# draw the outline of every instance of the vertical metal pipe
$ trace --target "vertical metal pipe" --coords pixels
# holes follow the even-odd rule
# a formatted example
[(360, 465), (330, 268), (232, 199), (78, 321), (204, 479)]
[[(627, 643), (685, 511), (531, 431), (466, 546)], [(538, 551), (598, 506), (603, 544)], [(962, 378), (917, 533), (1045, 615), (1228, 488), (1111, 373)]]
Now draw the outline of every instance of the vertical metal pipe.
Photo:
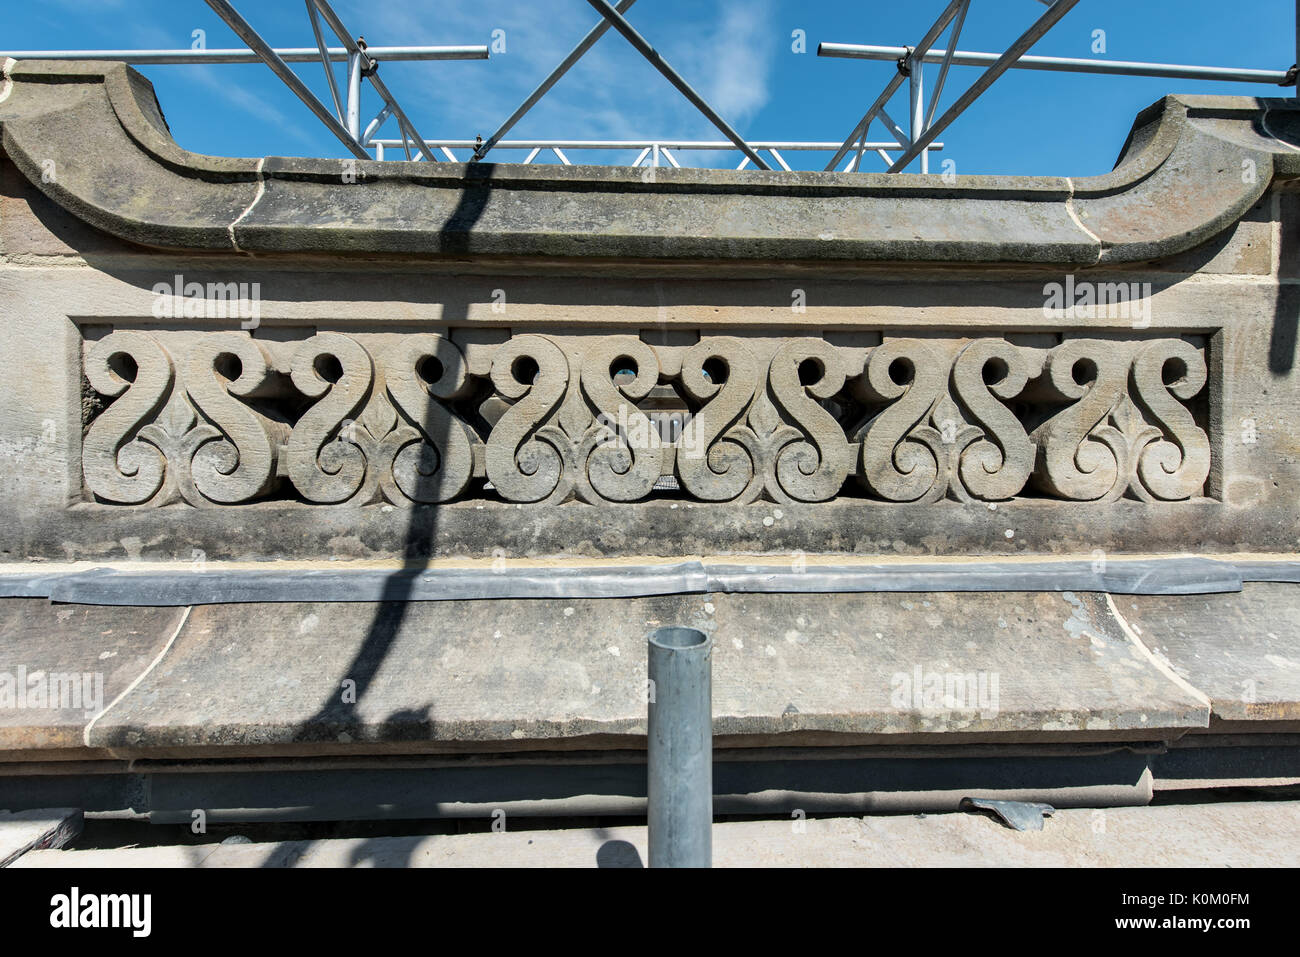
[[(924, 60), (918, 59), (911, 64), (910, 81), (910, 142), (915, 142), (925, 130), (925, 120), (923, 78)], [(920, 154), (921, 167), (920, 173), (929, 173), (928, 151), (922, 150)]]
[(682, 627), (657, 628), (648, 638), (648, 835), (650, 867), (712, 867), (711, 640), (703, 631)]
[(350, 54), (348, 60), (347, 81), (346, 120), (347, 128), (353, 139), (359, 139), (360, 133), (361, 59), (362, 54), (358, 51)]

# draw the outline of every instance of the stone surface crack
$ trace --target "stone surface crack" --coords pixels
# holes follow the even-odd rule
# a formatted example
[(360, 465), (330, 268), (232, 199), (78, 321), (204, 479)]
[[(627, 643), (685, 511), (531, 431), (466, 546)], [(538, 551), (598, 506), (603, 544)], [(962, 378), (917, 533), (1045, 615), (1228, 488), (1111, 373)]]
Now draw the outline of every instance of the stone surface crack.
[(265, 157), (258, 159), (255, 171), (257, 179), (257, 190), (254, 197), (246, 209), (228, 225), (227, 230), (232, 247), (237, 252), (243, 253), (236, 238), (235, 228), (253, 210), (265, 193), (265, 179), (263, 172)]
[(90, 735), (93, 728), (99, 720), (128, 695), (152, 672), (166, 655), (183, 629), (194, 606), (186, 606), (176, 627), (166, 643), (154, 660), (133, 681), (87, 724), (83, 732), (83, 742), (86, 747), (91, 747)]
[(1136, 631), (1120, 612), (1112, 595), (1108, 593), (1106, 597), (1108, 608), (1130, 641), (1147, 659), (1153, 666), (1178, 686), (1201, 702), (1207, 709), (1207, 727), (1213, 706), (1209, 697), (1176, 673), (1164, 656), (1153, 653), (1142, 640)]
[(13, 58), (6, 57), (0, 65), (0, 103), (3, 103), (11, 93), (14, 85), (10, 75), (13, 68), (19, 62)]
[(1065, 204), (1067, 212), (1076, 225), (1097, 244), (1097, 256), (1093, 264), (1100, 262), (1103, 250), (1103, 241), (1084, 224), (1074, 205), (1074, 186), (1072, 178), (1066, 177), (1065, 179), (1069, 192)]
[(1288, 142), (1271, 129), (1269, 122), (1270, 113), (1275, 112), (1271, 109), (1265, 109), (1262, 114), (1260, 120), (1262, 129), (1278, 143), (1294, 152), (1300, 152), (1300, 148)]

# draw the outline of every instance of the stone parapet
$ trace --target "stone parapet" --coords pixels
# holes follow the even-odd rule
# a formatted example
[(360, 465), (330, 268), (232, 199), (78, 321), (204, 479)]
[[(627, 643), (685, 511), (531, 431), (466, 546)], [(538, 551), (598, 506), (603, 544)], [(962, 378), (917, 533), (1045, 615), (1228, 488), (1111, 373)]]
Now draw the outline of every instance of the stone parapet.
[[(655, 624), (687, 621), (715, 636), (717, 733), (729, 745), (1112, 743), (1135, 748), (1226, 729), (1267, 737), (1300, 729), (1300, 634), (1292, 627), (1300, 506), (1297, 248), (1300, 111), (1292, 100), (1170, 96), (1140, 113), (1113, 172), (1095, 178), (907, 176), (442, 164), (197, 156), (175, 145), (149, 83), (122, 64), (6, 62), (0, 91), (0, 337), (10, 373), (0, 387), (0, 672), (101, 674), (102, 710), (0, 715), (0, 750), (9, 760), (234, 757), (626, 748), (644, 733), (642, 637)], [(933, 711), (922, 689), (931, 674), (997, 680), (994, 706)], [(348, 681), (364, 692), (350, 709), (336, 697)]]

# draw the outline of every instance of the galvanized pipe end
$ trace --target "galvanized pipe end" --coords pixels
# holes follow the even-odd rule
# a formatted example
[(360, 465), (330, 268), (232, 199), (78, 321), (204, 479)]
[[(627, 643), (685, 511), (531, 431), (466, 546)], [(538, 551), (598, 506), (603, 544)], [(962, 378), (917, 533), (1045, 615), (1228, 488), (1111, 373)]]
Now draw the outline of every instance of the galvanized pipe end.
[(690, 627), (663, 627), (648, 635), (648, 696), (647, 815), (650, 867), (711, 867), (712, 774), (711, 639), (707, 633)]
[(694, 628), (679, 626), (660, 627), (649, 635), (648, 640), (651, 645), (663, 650), (672, 651), (694, 650), (698, 652), (705, 650), (710, 643), (710, 637), (704, 632)]

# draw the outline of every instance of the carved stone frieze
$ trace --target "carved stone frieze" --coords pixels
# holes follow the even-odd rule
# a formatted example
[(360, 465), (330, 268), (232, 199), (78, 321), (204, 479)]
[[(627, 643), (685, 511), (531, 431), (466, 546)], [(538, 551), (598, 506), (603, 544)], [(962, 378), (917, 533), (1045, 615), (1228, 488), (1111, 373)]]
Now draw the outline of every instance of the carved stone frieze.
[(545, 335), (529, 332), (474, 344), (472, 360), (454, 332), (384, 333), (305, 330), (299, 338), (260, 339), (247, 332), (183, 332), (118, 329), (84, 343), (84, 378), (104, 407), (86, 426), (81, 458), (86, 498), (111, 505), (231, 505), (275, 498), (318, 505), (386, 503), (403, 507), (474, 497), (532, 504), (637, 502), (661, 493), (711, 503), (817, 503), (851, 495), (884, 502), (1004, 501), (1025, 495), (1088, 503), (1130, 497), (1152, 503), (1203, 496), (1212, 446), (1205, 427), (1206, 343), (1193, 337), (1071, 338), (1030, 346), (1010, 337), (851, 338), (697, 335), (692, 345), (655, 345), (633, 334)]

